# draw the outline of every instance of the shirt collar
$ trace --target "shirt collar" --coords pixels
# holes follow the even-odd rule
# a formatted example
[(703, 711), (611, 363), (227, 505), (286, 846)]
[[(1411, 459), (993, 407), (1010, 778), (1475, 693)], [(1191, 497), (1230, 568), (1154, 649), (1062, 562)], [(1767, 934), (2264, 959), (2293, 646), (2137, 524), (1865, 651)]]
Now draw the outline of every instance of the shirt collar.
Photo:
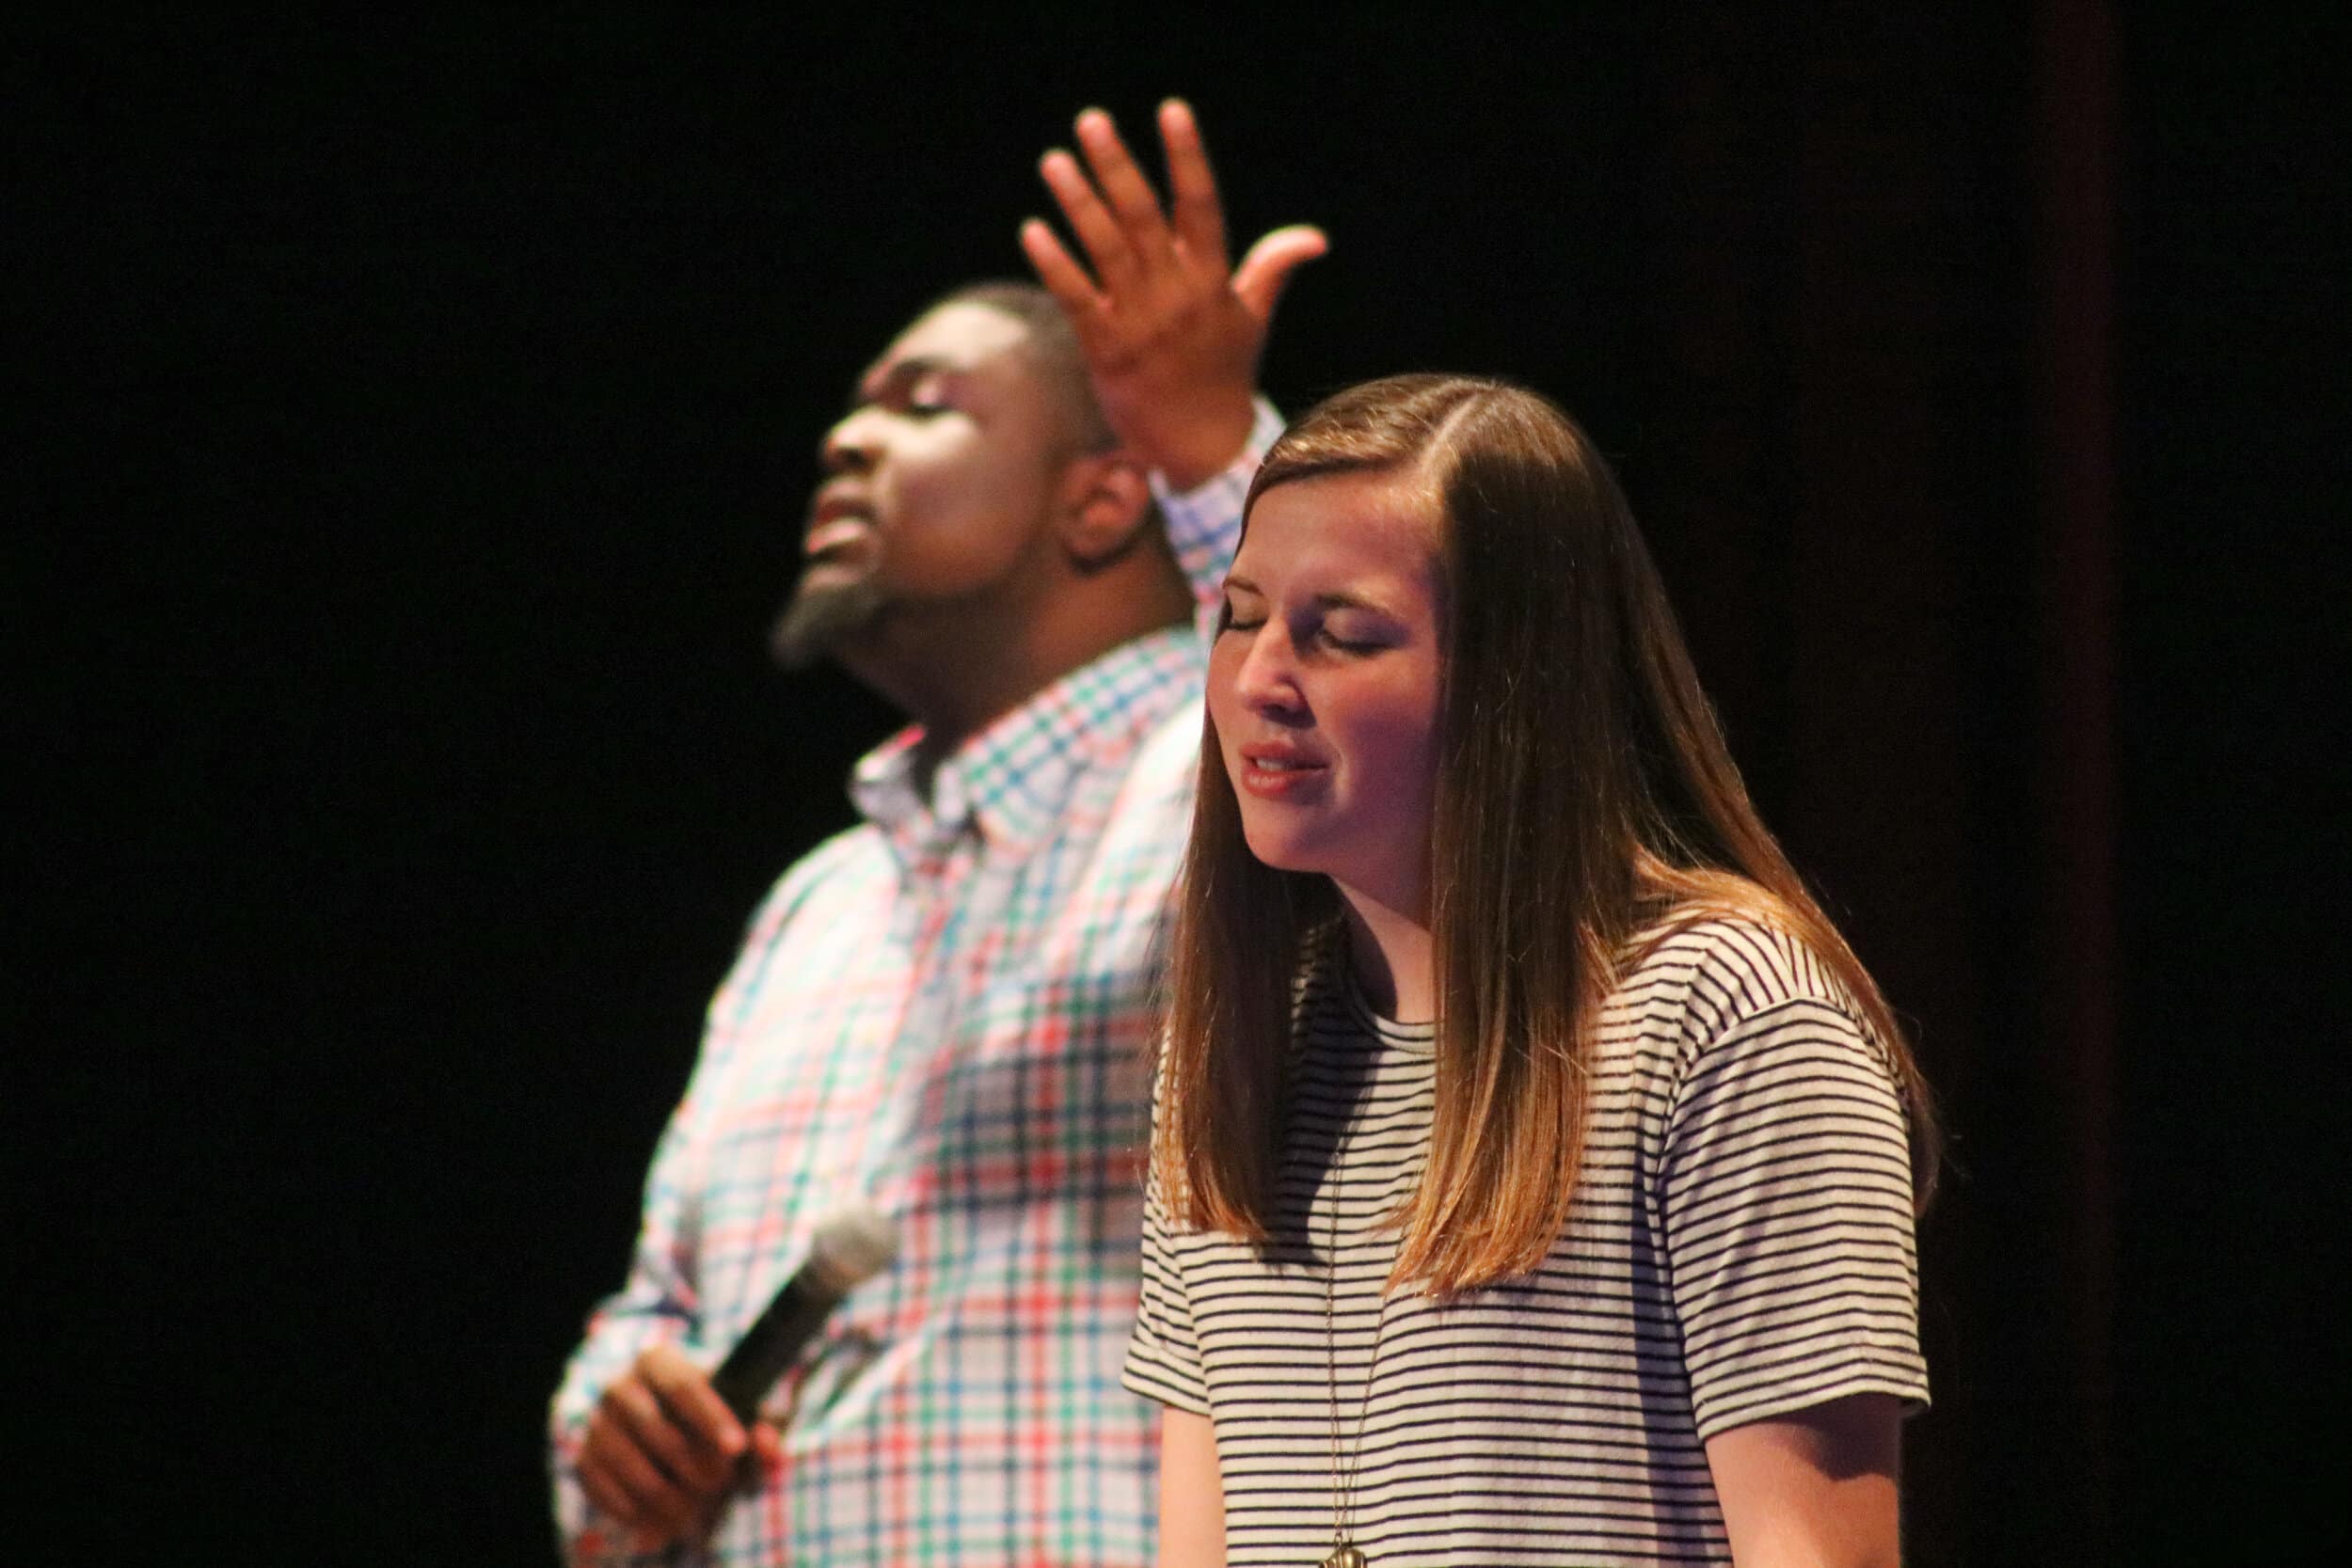
[(974, 824), (990, 845), (1019, 850), (1041, 841), (1053, 830), (1077, 774), (1103, 752), (1133, 742), (1196, 690), (1202, 651), (1191, 627), (1170, 627), (1129, 641), (1051, 684), (973, 736), (938, 765), (928, 802), (915, 784), (915, 761), (924, 730), (910, 725), (861, 760), (852, 773), (850, 795), (861, 813), (890, 837), (906, 844), (942, 846)]

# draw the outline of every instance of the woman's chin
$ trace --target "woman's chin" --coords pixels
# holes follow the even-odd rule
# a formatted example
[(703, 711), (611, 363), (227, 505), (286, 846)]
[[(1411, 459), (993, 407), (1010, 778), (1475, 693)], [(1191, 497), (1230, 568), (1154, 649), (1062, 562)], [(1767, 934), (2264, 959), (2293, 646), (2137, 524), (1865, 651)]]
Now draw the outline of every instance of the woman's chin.
[(1263, 864), (1273, 870), (1291, 872), (1314, 872), (1324, 869), (1319, 862), (1301, 845), (1290, 836), (1267, 832), (1252, 833), (1245, 827), (1245, 839), (1253, 856)]

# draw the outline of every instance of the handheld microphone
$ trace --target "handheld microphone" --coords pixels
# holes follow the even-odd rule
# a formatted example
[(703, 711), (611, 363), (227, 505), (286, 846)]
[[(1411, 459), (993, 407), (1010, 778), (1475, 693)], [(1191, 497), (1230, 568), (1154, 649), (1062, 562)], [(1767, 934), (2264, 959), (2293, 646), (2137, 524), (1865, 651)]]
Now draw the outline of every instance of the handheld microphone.
[(819, 1329), (829, 1313), (851, 1290), (889, 1265), (898, 1252), (898, 1239), (895, 1225), (871, 1207), (861, 1204), (834, 1214), (818, 1228), (808, 1259), (784, 1286), (711, 1374), (711, 1384), (730, 1411), (742, 1422), (754, 1421), (759, 1404)]

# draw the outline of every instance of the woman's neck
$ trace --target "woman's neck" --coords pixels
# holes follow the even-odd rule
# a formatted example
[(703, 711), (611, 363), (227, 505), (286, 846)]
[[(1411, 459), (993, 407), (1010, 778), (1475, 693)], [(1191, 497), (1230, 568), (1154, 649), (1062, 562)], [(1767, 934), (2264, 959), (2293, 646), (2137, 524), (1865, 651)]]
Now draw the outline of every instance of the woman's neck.
[(1351, 958), (1358, 983), (1370, 1006), (1382, 1016), (1400, 1022), (1427, 1022), (1435, 1017), (1431, 935), (1424, 917), (1406, 914), (1343, 884), (1339, 887), (1348, 927)]

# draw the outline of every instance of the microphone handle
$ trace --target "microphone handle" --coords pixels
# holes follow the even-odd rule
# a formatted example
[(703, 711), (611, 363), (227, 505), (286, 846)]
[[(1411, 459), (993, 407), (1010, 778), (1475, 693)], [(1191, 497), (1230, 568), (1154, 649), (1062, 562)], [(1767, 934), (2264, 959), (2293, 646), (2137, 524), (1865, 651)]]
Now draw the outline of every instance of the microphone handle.
[(760, 1403), (791, 1366), (803, 1348), (813, 1338), (842, 1296), (820, 1290), (803, 1275), (796, 1275), (782, 1289), (711, 1375), (711, 1385), (739, 1421), (754, 1421)]

